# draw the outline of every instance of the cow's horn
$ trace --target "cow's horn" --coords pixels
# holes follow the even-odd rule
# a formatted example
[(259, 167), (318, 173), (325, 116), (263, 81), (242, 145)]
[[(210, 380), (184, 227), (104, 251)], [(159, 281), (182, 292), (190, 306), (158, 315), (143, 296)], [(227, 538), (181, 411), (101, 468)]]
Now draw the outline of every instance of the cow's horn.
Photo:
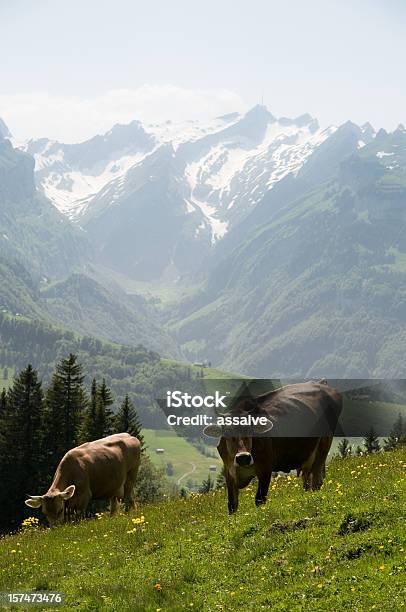
[(206, 426), (203, 431), (204, 434), (209, 437), (213, 437), (217, 438), (221, 436), (222, 434), (222, 427), (216, 424), (212, 424)]
[(42, 499), (43, 496), (41, 495), (32, 495), (26, 494), (28, 498), (35, 500), (39, 500)]
[(274, 425), (273, 421), (269, 418), (267, 416), (266, 423), (264, 424), (259, 424), (254, 426), (254, 434), (263, 434), (268, 432), (271, 431)]

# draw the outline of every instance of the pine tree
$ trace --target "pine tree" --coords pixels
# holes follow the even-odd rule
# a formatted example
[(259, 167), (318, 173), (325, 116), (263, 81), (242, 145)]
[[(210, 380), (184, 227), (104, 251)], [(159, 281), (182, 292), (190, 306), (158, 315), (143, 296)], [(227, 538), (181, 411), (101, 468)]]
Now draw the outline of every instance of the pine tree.
[(199, 493), (207, 493), (211, 492), (214, 488), (214, 482), (211, 476), (211, 474), (209, 474), (207, 479), (203, 480), (199, 488)]
[(82, 442), (86, 442), (95, 440), (99, 438), (98, 423), (98, 389), (96, 379), (93, 379), (92, 382), (90, 398), (88, 406), (84, 417), (82, 430), (81, 435)]
[(112, 434), (114, 430), (114, 415), (110, 407), (114, 402), (114, 400), (110, 389), (106, 384), (105, 379), (103, 379), (102, 383), (97, 392), (97, 414), (96, 421), (97, 437), (96, 439), (104, 437)]
[(364, 438), (364, 439), (363, 443), (367, 453), (369, 454), (378, 452), (380, 449), (380, 444), (378, 436), (377, 436), (373, 427), (371, 427), (368, 433)]
[(141, 459), (140, 467), (135, 485), (135, 496), (138, 502), (142, 504), (162, 500), (167, 492), (168, 488), (168, 484), (162, 469), (157, 468), (152, 462), (146, 454), (142, 454)]
[(84, 377), (82, 373), (82, 367), (77, 361), (77, 356), (71, 353), (68, 358), (63, 360), (57, 365), (55, 379), (57, 392), (62, 393), (62, 402), (61, 406), (64, 432), (63, 430), (63, 436), (65, 449), (67, 450), (77, 445), (79, 437), (79, 432), (83, 416), (87, 405), (86, 394), (83, 385)]
[(41, 478), (43, 427), (43, 395), (41, 383), (38, 379), (37, 373), (30, 365), (16, 377), (7, 397), (5, 413), (1, 421), (0, 452), (0, 506), (2, 510), (2, 518), (11, 521), (20, 519), (24, 514), (24, 500), (27, 492), (35, 493), (42, 483)]
[(87, 398), (83, 383), (84, 377), (82, 373), (82, 366), (78, 363), (76, 355), (70, 354), (68, 358), (61, 361), (57, 366), (46, 395), (46, 412), (45, 416), (46, 428), (46, 459), (48, 475), (51, 475), (64, 454), (70, 449), (78, 445), (80, 441), (83, 419), (87, 406)]
[[(2, 482), (2, 476), (4, 468), (4, 457), (2, 454), (5, 440), (6, 432), (5, 430), (6, 426), (5, 418), (6, 420), (7, 402), (7, 393), (5, 389), (3, 389), (0, 398), (0, 482)], [(1, 492), (0, 497), (1, 499)]]
[(117, 413), (115, 423), (115, 431), (118, 433), (126, 432), (138, 438), (141, 444), (141, 450), (145, 451), (145, 442), (144, 437), (142, 434), (142, 425), (140, 421), (136, 410), (133, 404), (129, 399), (128, 395), (126, 395)]
[(338, 450), (340, 458), (344, 458), (350, 455), (351, 455), (352, 451), (351, 445), (349, 443), (348, 439), (344, 438), (343, 438), (338, 445)]
[(404, 437), (406, 433), (401, 413), (399, 413), (388, 438), (384, 440), (384, 450), (387, 451), (393, 450), (400, 444), (401, 444)]
[(3, 388), (3, 389), (0, 396), (0, 423), (2, 418), (4, 418), (6, 412), (7, 402), (7, 393), (5, 388)]

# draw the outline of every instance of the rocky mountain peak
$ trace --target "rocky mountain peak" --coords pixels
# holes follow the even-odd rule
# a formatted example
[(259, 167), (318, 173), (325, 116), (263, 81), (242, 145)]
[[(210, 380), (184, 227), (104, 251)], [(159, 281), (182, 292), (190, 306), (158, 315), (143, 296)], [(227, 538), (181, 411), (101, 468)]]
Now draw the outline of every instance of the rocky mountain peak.
[(0, 116), (0, 138), (9, 138), (11, 137), (11, 133), (3, 119)]

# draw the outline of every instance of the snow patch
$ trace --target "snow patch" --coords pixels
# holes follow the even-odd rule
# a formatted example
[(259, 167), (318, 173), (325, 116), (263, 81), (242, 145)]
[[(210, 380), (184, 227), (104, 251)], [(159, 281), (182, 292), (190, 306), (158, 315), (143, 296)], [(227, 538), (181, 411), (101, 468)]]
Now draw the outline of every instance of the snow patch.
[(336, 128), (330, 128), (312, 133), (307, 126), (299, 127), (295, 124), (289, 125), (282, 124), (276, 121), (268, 125), (263, 141), (255, 147), (249, 148), (237, 140), (224, 141), (211, 147), (201, 158), (188, 164), (185, 172), (191, 191), (198, 201), (197, 193), (206, 193), (202, 201), (217, 209), (229, 210), (240, 200), (244, 200), (252, 206), (261, 199), (267, 190), (289, 173), (297, 173), (311, 153), (327, 138), (334, 132)]
[(220, 131), (233, 124), (239, 121), (241, 117), (238, 113), (229, 117), (218, 117), (205, 123), (201, 123), (196, 120), (191, 120), (183, 122), (177, 122), (169, 121), (158, 124), (150, 124), (146, 126), (148, 133), (152, 134), (160, 144), (171, 143), (175, 151), (182, 144), (188, 142), (193, 142), (207, 135)]
[(390, 156), (394, 155), (394, 152), (390, 152), (380, 151), (376, 153), (376, 157), (380, 158), (381, 160), (384, 157)]
[[(71, 219), (79, 217), (87, 207), (89, 201), (103, 189), (114, 183), (119, 187), (123, 183), (126, 173), (132, 168), (140, 163), (148, 155), (144, 153), (124, 156), (117, 160), (110, 161), (99, 174), (89, 174), (78, 171), (52, 172), (43, 180), (42, 185), (45, 195), (51, 200), (60, 211)], [(38, 170), (46, 167), (41, 160)], [(118, 198), (119, 192), (112, 197), (112, 202)], [(56, 158), (53, 154), (50, 158)]]
[[(235, 215), (245, 213), (263, 198), (264, 194), (289, 173), (296, 174), (316, 148), (334, 132), (336, 128), (312, 131), (309, 126), (275, 120), (267, 124), (262, 141), (254, 145), (244, 134), (237, 134), (238, 130), (227, 131), (218, 138), (216, 145), (208, 146), (199, 159), (189, 159), (183, 174), (175, 175), (173, 179), (179, 186), (183, 195), (184, 215), (201, 211), (204, 221), (195, 230), (196, 237), (204, 228), (211, 230), (211, 240), (213, 244), (225, 236), (229, 226), (229, 222)], [(197, 121), (189, 121), (181, 123), (168, 122), (146, 126), (147, 132), (156, 139), (156, 146), (151, 152), (128, 155), (118, 154), (118, 158), (83, 172), (70, 168), (64, 159), (63, 149), (53, 141), (48, 141), (41, 152), (35, 154), (36, 170), (41, 178), (43, 190), (59, 210), (73, 220), (78, 220), (85, 211), (90, 209), (96, 196), (104, 196), (107, 207), (118, 204), (127, 183), (127, 173), (133, 168), (141, 164), (164, 143), (172, 144), (172, 157), (177, 157), (176, 149), (183, 143), (196, 141), (210, 134), (216, 134), (237, 123), (242, 117), (237, 114), (214, 119), (204, 124)], [(154, 178), (155, 168), (150, 165), (144, 177)], [(359, 146), (364, 146), (363, 141), (359, 141)]]
[[(228, 229), (229, 222), (220, 220), (216, 217), (217, 213), (215, 207), (211, 206), (207, 202), (203, 202), (193, 199), (193, 201), (196, 205), (202, 212), (205, 217), (211, 228), (211, 243), (213, 244), (220, 239), (224, 237)], [(197, 229), (199, 229), (200, 225)]]
[(191, 213), (195, 212), (195, 209), (191, 203), (187, 200), (185, 200), (186, 208), (187, 213)]

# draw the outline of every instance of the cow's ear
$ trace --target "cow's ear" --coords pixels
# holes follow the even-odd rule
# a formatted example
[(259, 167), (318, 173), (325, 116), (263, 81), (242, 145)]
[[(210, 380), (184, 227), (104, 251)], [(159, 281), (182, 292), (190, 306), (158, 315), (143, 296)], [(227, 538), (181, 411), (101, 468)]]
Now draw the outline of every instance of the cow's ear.
[(42, 497), (39, 497), (39, 496), (35, 498), (30, 497), (29, 499), (25, 500), (25, 504), (29, 507), (34, 508), (39, 508), (42, 504)]
[(208, 425), (204, 428), (203, 432), (206, 436), (211, 437), (219, 438), (222, 434), (222, 430), (221, 426), (214, 424), (210, 425)]
[(60, 495), (63, 500), (67, 500), (73, 497), (73, 496), (75, 492), (75, 485), (69, 485), (65, 490), (60, 493)]
[(266, 433), (272, 430), (272, 429), (274, 425), (273, 421), (267, 417), (266, 422), (267, 423), (261, 424), (259, 424), (255, 425), (254, 430), (254, 435), (258, 435)]

